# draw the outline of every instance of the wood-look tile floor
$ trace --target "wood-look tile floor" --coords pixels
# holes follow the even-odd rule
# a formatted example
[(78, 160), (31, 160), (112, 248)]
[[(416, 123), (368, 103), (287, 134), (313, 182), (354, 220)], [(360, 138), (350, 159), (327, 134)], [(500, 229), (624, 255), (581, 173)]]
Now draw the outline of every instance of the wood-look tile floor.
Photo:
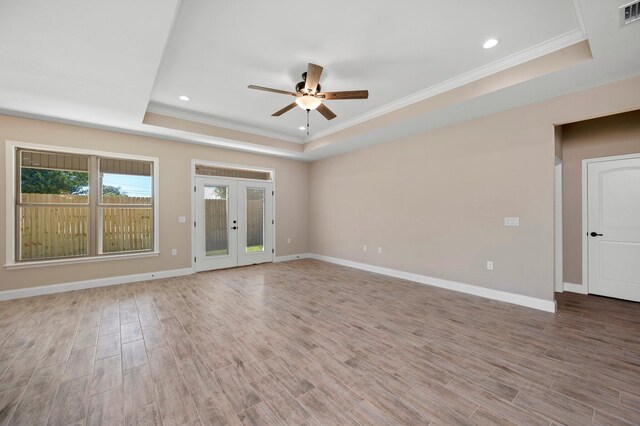
[(304, 425), (331, 424), (488, 425), (501, 424), (547, 425), (552, 424), (640, 424), (640, 304), (571, 294), (559, 295), (559, 314), (550, 314), (311, 260), (306, 260), (203, 273), (192, 276), (0, 302), (0, 425), (162, 424), (166, 425), (269, 424)]

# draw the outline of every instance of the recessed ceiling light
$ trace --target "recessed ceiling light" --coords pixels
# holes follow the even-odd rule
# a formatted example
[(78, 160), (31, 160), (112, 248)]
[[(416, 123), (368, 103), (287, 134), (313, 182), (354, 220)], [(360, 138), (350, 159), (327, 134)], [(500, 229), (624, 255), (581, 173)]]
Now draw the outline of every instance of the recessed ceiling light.
[(301, 130), (301, 131), (306, 129), (306, 127), (305, 126), (301, 126), (297, 129)]
[(483, 48), (488, 49), (490, 49), (498, 45), (500, 41), (498, 39), (492, 38), (487, 40), (486, 40), (483, 45)]
[(181, 95), (180, 97), (179, 95), (179, 99), (183, 101), (189, 101), (190, 99), (189, 97), (185, 95)]

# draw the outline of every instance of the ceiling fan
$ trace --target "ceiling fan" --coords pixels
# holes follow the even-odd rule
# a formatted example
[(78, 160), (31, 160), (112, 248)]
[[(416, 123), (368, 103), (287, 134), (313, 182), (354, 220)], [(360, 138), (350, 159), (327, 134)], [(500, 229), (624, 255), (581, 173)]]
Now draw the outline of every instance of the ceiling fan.
[(307, 111), (307, 134), (309, 134), (309, 123), (308, 116), (310, 111), (317, 109), (328, 121), (333, 119), (337, 116), (321, 101), (328, 100), (368, 99), (368, 90), (347, 91), (333, 92), (322, 92), (319, 81), (324, 67), (309, 62), (307, 71), (302, 74), (302, 81), (297, 84), (294, 92), (253, 85), (249, 85), (248, 88), (258, 90), (287, 95), (296, 97), (295, 101), (271, 115), (278, 117), (297, 106)]

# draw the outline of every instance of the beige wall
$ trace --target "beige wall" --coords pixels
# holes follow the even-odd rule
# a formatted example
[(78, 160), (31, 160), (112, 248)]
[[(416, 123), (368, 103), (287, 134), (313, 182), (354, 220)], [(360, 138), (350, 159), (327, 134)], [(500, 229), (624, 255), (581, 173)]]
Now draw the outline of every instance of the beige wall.
[[(640, 109), (640, 76), (541, 103), (500, 113), (415, 136), (309, 164), (296, 161), (163, 140), (5, 116), (0, 116), (0, 139), (154, 156), (160, 157), (160, 241), (162, 254), (157, 257), (7, 271), (0, 268), (0, 290), (190, 267), (190, 224), (177, 224), (178, 215), (190, 216), (190, 162), (192, 158), (276, 168), (277, 234), (277, 255), (311, 252), (457, 281), (549, 300), (553, 300), (554, 239), (553, 212), (555, 137), (554, 125), (627, 111)], [(504, 228), (503, 216), (520, 216), (520, 228)], [(0, 220), (5, 220), (5, 185), (0, 183)], [(495, 271), (485, 269), (485, 260), (495, 261)], [(8, 230), (0, 227), (1, 241), (5, 241)], [(5, 149), (0, 152), (0, 164), (5, 165)], [(7, 258), (3, 243), (0, 247), (0, 258)], [(170, 256), (170, 248), (178, 248), (179, 256)], [(370, 247), (366, 253), (361, 250), (364, 243)], [(377, 254), (377, 246), (383, 247), (383, 254)]]
[[(105, 277), (186, 268), (191, 267), (191, 223), (178, 224), (178, 216), (191, 216), (190, 166), (192, 158), (274, 168), (276, 172), (277, 233), (276, 238), (276, 254), (280, 256), (308, 252), (308, 187), (309, 163), (182, 143), (72, 126), (4, 116), (0, 116), (0, 140), (7, 140), (160, 157), (160, 183), (159, 187), (160, 245), (161, 255), (157, 257), (13, 270), (0, 269), (0, 291), (4, 290), (59, 283), (64, 283)], [(2, 182), (0, 186), (0, 221), (4, 224), (6, 220), (5, 167), (5, 147), (0, 152), (0, 158)], [(0, 226), (0, 259), (6, 260), (5, 245), (8, 230)], [(171, 248), (177, 248), (179, 256), (171, 256)], [(286, 239), (291, 238), (291, 243), (287, 244)]]
[(563, 171), (563, 232), (564, 282), (582, 285), (582, 160), (586, 159), (636, 153), (640, 153), (640, 110), (564, 125), (562, 133)]
[[(315, 253), (550, 300), (554, 298), (554, 178), (555, 136), (554, 125), (640, 107), (639, 77), (629, 80), (497, 114), (389, 143), (316, 162), (311, 165), (311, 250)], [(518, 229), (503, 226), (504, 216), (519, 216), (521, 225)], [(486, 270), (486, 260), (494, 260), (495, 270)], [(383, 247), (383, 254), (377, 254), (377, 246)], [(368, 252), (363, 252), (363, 244), (368, 244)]]

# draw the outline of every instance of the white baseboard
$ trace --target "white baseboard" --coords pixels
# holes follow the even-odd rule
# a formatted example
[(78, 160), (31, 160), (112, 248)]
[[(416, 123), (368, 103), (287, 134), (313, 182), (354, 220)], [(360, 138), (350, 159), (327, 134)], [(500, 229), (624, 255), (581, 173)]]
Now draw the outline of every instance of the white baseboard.
[(274, 262), (282, 262), (301, 259), (305, 259), (311, 257), (311, 253), (302, 253), (300, 254), (288, 255), (282, 256), (278, 256), (274, 258)]
[(564, 285), (564, 290), (568, 292), (570, 292), (582, 294), (588, 294), (588, 290), (585, 285), (569, 283), (565, 282)]
[(76, 290), (123, 284), (148, 280), (167, 278), (193, 274), (192, 268), (178, 269), (155, 272), (95, 279), (66, 283), (2, 291), (0, 291), (0, 301), (41, 295), (58, 293)]
[(311, 253), (310, 258), (359, 269), (380, 274), (403, 279), (426, 285), (434, 286), (451, 290), (509, 303), (523, 306), (548, 312), (556, 312), (556, 302), (492, 289), (436, 278), (372, 265), (336, 258)]

